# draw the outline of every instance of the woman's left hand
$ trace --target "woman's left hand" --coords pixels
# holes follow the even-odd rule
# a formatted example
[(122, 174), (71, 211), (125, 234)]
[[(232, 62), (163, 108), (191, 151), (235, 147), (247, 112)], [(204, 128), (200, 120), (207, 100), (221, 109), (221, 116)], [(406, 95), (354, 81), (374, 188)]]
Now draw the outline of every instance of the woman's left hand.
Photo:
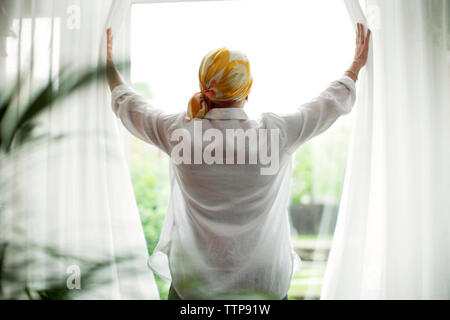
[(357, 81), (360, 70), (366, 65), (368, 57), (370, 38), (371, 32), (369, 28), (365, 35), (363, 24), (357, 22), (356, 41), (356, 46), (354, 58), (352, 63), (350, 67), (345, 72), (347, 76), (348, 76), (355, 82)]
[(360, 69), (366, 65), (368, 56), (369, 47), (371, 31), (368, 28), (366, 35), (365, 33), (363, 24), (359, 23), (357, 23), (356, 46), (354, 60), (353, 62), (358, 69)]

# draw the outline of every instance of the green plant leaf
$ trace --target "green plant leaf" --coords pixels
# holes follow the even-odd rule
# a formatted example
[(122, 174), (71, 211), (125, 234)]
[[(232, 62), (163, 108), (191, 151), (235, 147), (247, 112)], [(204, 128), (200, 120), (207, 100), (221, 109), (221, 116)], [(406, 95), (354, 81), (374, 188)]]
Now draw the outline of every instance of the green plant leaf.
[[(107, 65), (102, 65), (98, 67), (88, 67), (82, 71), (78, 71), (66, 72), (65, 69), (59, 73), (58, 77), (50, 82), (35, 94), (33, 98), (23, 107), (23, 111), (14, 124), (9, 132), (1, 132), (0, 142), (0, 146), (6, 153), (10, 152), (16, 137), (22, 135), (21, 145), (25, 142), (27, 138), (32, 136), (33, 127), (29, 124), (45, 110), (59, 101), (67, 97), (71, 94), (80, 89), (97, 80), (104, 80), (107, 70)], [(13, 101), (14, 96), (19, 94), (18, 86), (12, 96), (7, 98), (0, 106), (0, 126), (5, 114), (11, 106)], [(123, 70), (129, 68), (129, 63), (125, 62), (117, 64), (117, 68)], [(20, 135), (21, 129), (25, 131)]]

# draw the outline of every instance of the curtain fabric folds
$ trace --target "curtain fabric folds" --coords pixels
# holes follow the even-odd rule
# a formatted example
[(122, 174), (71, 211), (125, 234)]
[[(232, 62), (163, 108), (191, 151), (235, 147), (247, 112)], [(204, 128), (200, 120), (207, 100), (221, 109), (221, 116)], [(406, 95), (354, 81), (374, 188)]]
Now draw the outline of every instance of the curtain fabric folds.
[[(0, 239), (7, 244), (4, 268), (2, 294), (4, 298), (34, 298), (45, 295), (51, 298), (114, 299), (160, 299), (153, 275), (146, 265), (148, 254), (133, 191), (118, 123), (111, 110), (110, 98), (105, 79), (99, 79), (55, 104), (41, 116), (38, 131), (52, 136), (11, 154), (1, 156), (1, 186)], [(50, 0), (28, 0), (14, 1), (4, 0), (0, 2), (5, 20), (2, 16), (1, 41), (0, 85), (3, 89), (22, 76), (23, 83), (20, 87), (21, 102), (29, 100), (37, 90), (57, 76), (60, 71), (75, 72), (102, 65), (106, 58), (106, 28), (111, 25), (115, 33), (115, 57), (126, 57), (127, 44), (124, 40), (130, 1)]]
[[(356, 106), (356, 117), (339, 215), (321, 295), (321, 299), (450, 299), (450, 166), (450, 126), (449, 91), (450, 79), (450, 4), (444, 0), (398, 0), (394, 1), (368, 0), (366, 6), (368, 25), (373, 33), (369, 63), (360, 78)], [(367, 22), (357, 0), (344, 0), (353, 23), (362, 22), (367, 26)]]

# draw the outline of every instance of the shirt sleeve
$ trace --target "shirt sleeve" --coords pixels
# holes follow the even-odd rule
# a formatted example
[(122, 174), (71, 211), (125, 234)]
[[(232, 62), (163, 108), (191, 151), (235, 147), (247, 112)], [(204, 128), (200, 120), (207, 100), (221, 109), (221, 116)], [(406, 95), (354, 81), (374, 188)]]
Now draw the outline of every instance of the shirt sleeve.
[(127, 85), (123, 84), (115, 87), (112, 92), (112, 107), (114, 112), (131, 134), (144, 141), (152, 144), (169, 154), (170, 150), (169, 132), (172, 125), (177, 117), (177, 115), (166, 114), (161, 110), (156, 108), (144, 98)]
[(284, 143), (284, 147), (287, 152), (294, 153), (299, 146), (313, 137), (323, 132), (327, 129), (336, 121), (339, 116), (349, 113), (353, 107), (356, 97), (356, 93), (355, 84), (352, 79), (347, 76), (343, 76), (342, 78), (329, 84), (330, 85), (315, 98), (309, 102), (302, 105), (295, 112), (284, 115), (276, 115), (272, 114), (272, 118), (275, 122), (275, 126), (280, 128), (283, 134)]

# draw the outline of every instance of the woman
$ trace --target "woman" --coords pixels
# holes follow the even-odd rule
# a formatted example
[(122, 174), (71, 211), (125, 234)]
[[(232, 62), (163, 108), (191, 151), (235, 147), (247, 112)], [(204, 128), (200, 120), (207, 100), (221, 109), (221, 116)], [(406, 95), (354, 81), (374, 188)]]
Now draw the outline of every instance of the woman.
[(221, 48), (211, 51), (202, 60), (199, 73), (201, 91), (193, 95), (188, 104), (187, 111), (174, 114), (167, 114), (151, 105), (124, 83), (113, 62), (111, 29), (107, 31), (107, 45), (108, 83), (111, 89), (113, 110), (130, 132), (137, 137), (160, 148), (171, 157), (171, 197), (160, 240), (148, 263), (151, 268), (161, 276), (173, 280), (168, 299), (246, 298), (248, 294), (277, 299), (286, 298), (292, 276), (302, 263), (291, 247), (287, 208), (289, 200), (292, 156), (301, 144), (329, 128), (339, 116), (350, 112), (355, 100), (355, 85), (360, 69), (366, 64), (369, 46), (370, 30), (365, 34), (363, 25), (358, 23), (355, 55), (351, 66), (340, 79), (331, 83), (319, 96), (290, 114), (282, 115), (264, 113), (258, 121), (249, 119), (244, 110), (252, 84), (249, 61), (242, 52)]

